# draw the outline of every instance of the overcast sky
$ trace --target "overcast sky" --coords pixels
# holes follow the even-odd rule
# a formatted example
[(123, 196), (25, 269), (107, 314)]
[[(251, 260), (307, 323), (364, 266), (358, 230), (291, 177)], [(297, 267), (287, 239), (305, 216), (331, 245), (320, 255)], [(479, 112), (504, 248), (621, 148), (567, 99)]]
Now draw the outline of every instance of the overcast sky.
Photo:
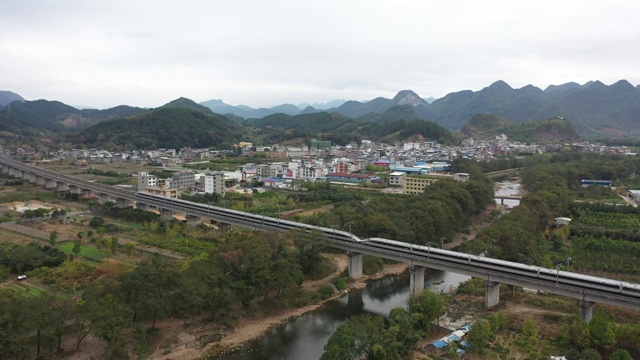
[(123, 104), (147, 107), (155, 107), (182, 96), (198, 101), (221, 99), (232, 105), (271, 106), (283, 103), (323, 102), (338, 98), (360, 100), (381, 96), (390, 98), (401, 89), (412, 89), (423, 97), (441, 97), (450, 92), (467, 89), (478, 90), (501, 78), (515, 88), (531, 84), (540, 87), (574, 81), (602, 80), (606, 85), (625, 78), (634, 85), (640, 84), (640, 0), (583, 1), (373, 0), (201, 0), (163, 1), (159, 0), (43, 1), (3, 1), (0, 11), (0, 90), (13, 90), (29, 100), (40, 99), (59, 100), (69, 104), (105, 108)]

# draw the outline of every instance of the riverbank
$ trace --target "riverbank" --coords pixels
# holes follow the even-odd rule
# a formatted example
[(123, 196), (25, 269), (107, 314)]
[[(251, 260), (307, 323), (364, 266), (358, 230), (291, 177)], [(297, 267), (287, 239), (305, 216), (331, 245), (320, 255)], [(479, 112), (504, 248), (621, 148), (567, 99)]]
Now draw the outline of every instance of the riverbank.
[[(348, 289), (336, 293), (326, 300), (300, 308), (284, 310), (276, 314), (267, 316), (260, 315), (239, 319), (233, 329), (221, 331), (215, 328), (215, 324), (201, 322), (184, 329), (182, 320), (168, 320), (159, 325), (163, 334), (162, 338), (148, 359), (161, 360), (211, 358), (224, 353), (262, 336), (272, 327), (282, 324), (315, 310), (326, 303), (342, 296), (350, 290), (364, 288), (367, 280), (376, 279), (391, 275), (396, 275), (405, 271), (409, 265), (401, 263), (386, 264), (382, 271), (376, 274), (364, 277), (349, 284)], [(339, 255), (335, 257), (337, 269), (334, 273), (327, 277), (319, 280), (306, 282), (302, 286), (309, 289), (329, 284), (334, 278), (340, 275), (348, 265), (347, 255)], [(204, 344), (202, 339), (211, 339), (222, 336), (219, 341)]]

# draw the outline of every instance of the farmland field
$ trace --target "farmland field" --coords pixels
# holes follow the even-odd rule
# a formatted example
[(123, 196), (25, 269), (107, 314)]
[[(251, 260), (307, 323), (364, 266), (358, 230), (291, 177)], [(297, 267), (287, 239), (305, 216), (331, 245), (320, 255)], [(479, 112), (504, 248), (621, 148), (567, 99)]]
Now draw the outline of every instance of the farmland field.
[(640, 216), (637, 214), (629, 214), (609, 212), (589, 211), (584, 211), (575, 222), (576, 225), (581, 225), (595, 227), (599, 227), (615, 229), (640, 229)]
[[(105, 252), (102, 250), (92, 246), (82, 245), (79, 255), (87, 259), (99, 262), (106, 256)], [(74, 255), (73, 251), (74, 243), (72, 242), (67, 242), (59, 245), (56, 247), (65, 253), (70, 255)]]
[(30, 284), (26, 283), (17, 284), (9, 283), (10, 284), (6, 284), (2, 285), (3, 287), (10, 288), (15, 290), (20, 294), (27, 296), (40, 296), (44, 290), (40, 288)]

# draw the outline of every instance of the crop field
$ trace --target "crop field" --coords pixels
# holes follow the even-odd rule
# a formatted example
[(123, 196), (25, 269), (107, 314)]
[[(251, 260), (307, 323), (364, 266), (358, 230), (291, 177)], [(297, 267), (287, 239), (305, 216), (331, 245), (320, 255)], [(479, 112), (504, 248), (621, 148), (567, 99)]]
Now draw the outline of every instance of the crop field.
[(11, 284), (7, 284), (1, 285), (4, 287), (13, 289), (18, 293), (24, 296), (34, 297), (35, 296), (41, 296), (41, 295), (44, 290), (40, 288), (30, 284), (25, 283), (17, 284), (9, 283)]
[(590, 211), (584, 211), (575, 222), (576, 225), (588, 226), (615, 229), (640, 229), (640, 216), (637, 214), (629, 214), (608, 212)]
[[(106, 255), (104, 251), (92, 246), (82, 245), (79, 255), (86, 259), (91, 260), (97, 262), (101, 262)], [(75, 255), (73, 252), (74, 242), (67, 242), (58, 245), (57, 248), (67, 254), (71, 255)]]

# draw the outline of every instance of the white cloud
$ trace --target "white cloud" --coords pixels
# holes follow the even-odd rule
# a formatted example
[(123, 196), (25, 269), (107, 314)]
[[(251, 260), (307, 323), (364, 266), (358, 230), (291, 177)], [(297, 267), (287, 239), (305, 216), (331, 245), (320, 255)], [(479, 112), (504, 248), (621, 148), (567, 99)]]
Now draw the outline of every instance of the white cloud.
[(379, 96), (391, 97), (400, 89), (411, 89), (423, 96), (443, 96), (448, 92), (466, 89), (479, 89), (501, 78), (515, 87), (531, 84), (541, 87), (571, 81), (583, 82), (596, 79), (611, 83), (624, 78), (635, 84), (639, 83), (640, 33), (636, 17), (640, 4), (634, 1), (471, 1), (381, 0), (323, 1), (281, 0), (268, 2), (253, 0), (219, 1), (116, 1), (105, 2), (81, 1), (43, 2), (31, 1), (9, 2), (0, 14), (0, 69), (3, 89), (15, 91), (29, 99), (44, 98), (102, 107), (126, 104), (152, 107), (184, 95), (197, 101), (220, 97), (229, 103), (267, 106), (283, 103), (327, 101), (335, 98), (368, 99)]

